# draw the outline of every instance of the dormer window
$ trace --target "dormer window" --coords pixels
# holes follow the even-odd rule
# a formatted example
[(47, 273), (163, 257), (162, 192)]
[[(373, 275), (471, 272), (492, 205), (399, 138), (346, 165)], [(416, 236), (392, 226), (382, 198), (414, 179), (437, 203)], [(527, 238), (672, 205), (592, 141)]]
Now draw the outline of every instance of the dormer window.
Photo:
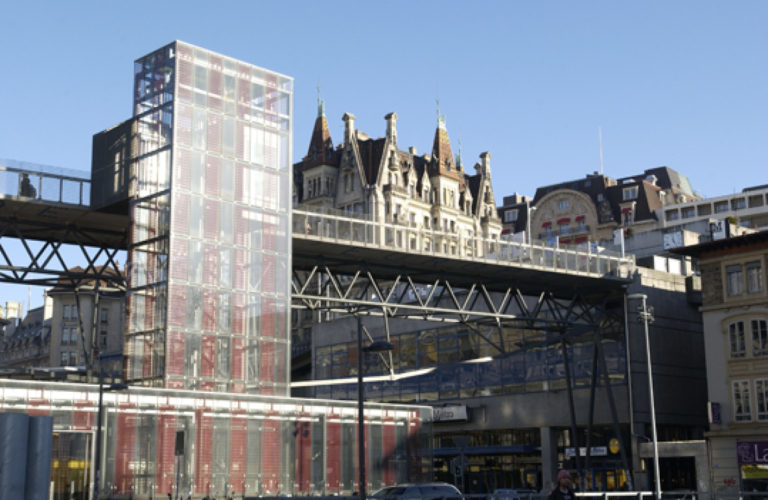
[(638, 186), (630, 186), (632, 187), (627, 187), (623, 188), (623, 199), (624, 201), (633, 200), (637, 198), (638, 196)]

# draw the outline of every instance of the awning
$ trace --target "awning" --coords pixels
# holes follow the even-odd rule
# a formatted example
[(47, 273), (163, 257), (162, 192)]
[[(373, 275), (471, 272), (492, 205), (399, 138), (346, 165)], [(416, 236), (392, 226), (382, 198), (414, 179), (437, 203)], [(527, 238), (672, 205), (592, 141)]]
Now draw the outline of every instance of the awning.
[(566, 224), (570, 222), (570, 218), (569, 217), (565, 217), (557, 220), (557, 224), (559, 225)]

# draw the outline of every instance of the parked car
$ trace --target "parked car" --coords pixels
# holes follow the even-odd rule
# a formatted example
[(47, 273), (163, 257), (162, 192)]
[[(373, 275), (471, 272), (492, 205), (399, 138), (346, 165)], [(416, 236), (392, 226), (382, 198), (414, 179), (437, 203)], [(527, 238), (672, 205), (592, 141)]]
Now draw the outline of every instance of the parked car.
[(408, 484), (395, 485), (383, 488), (373, 493), (372, 497), (378, 500), (420, 500), (453, 499), (462, 497), (461, 491), (452, 484), (441, 482), (432, 482), (430, 483)]
[(538, 493), (531, 489), (496, 489), (491, 496), (491, 500), (532, 500), (532, 497)]

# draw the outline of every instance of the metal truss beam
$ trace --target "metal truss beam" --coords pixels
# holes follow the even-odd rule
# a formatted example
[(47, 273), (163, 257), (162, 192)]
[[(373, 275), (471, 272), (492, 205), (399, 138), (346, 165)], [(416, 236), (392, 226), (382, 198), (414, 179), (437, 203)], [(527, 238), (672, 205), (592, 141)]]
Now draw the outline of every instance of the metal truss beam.
[[(61, 224), (25, 221), (22, 225), (15, 218), (0, 218), (0, 282), (51, 287), (55, 286), (75, 289), (95, 279), (101, 280), (108, 286), (123, 290), (126, 288), (125, 273), (119, 267), (117, 256), (120, 249), (104, 243), (104, 239), (91, 231), (82, 229), (75, 225), (68, 225), (62, 228)], [(87, 265), (82, 266), (83, 259)]]
[(338, 273), (326, 266), (316, 266), (308, 271), (294, 270), (292, 285), (293, 308), (340, 313), (385, 316), (391, 319), (406, 319), (497, 326), (512, 326), (553, 331), (580, 330), (596, 326), (597, 308), (600, 301), (588, 300), (577, 291), (568, 299), (559, 298), (544, 290), (536, 297), (526, 296), (512, 285), (503, 292), (490, 292), (482, 282), (465, 287), (454, 287), (451, 282), (438, 277), (428, 283), (419, 283), (410, 275), (399, 275), (393, 278), (379, 279), (371, 273), (361, 270), (352, 275)]

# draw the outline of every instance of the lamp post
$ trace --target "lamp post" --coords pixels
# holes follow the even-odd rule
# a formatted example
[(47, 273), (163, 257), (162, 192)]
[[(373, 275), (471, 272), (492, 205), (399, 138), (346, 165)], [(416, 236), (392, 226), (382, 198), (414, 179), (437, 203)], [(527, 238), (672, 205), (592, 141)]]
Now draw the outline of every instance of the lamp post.
[(358, 386), (358, 441), (359, 497), (360, 500), (365, 500), (366, 496), (366, 469), (364, 419), (364, 389), (363, 370), (364, 366), (363, 359), (365, 353), (384, 352), (393, 350), (393, 346), (390, 342), (384, 341), (375, 341), (363, 348), (362, 344), (363, 332), (362, 319), (358, 315), (357, 320), (358, 376), (357, 384)]
[(99, 378), (99, 398), (97, 418), (97, 425), (94, 463), (95, 461), (94, 482), (94, 486), (92, 496), (93, 500), (99, 500), (101, 464), (102, 433), (103, 407), (103, 393), (113, 391), (126, 389), (128, 385), (120, 383), (113, 383), (105, 388), (103, 382), (103, 371)]
[(660, 470), (659, 465), (658, 444), (654, 398), (654, 393), (652, 373), (652, 367), (649, 334), (649, 322), (653, 322), (653, 311), (647, 307), (646, 303), (647, 299), (647, 295), (638, 293), (626, 296), (628, 300), (641, 300), (641, 307), (639, 310), (639, 318), (644, 322), (644, 332), (646, 348), (646, 356), (648, 379), (651, 420), (654, 463), (655, 487), (655, 496), (657, 500), (661, 500)]

